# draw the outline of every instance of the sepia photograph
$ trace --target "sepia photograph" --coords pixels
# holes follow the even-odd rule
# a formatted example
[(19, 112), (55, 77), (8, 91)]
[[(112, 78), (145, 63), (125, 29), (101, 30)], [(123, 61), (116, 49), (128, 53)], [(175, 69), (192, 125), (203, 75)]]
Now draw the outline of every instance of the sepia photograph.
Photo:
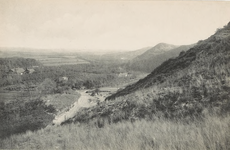
[(187, 0), (182, 1), (168, 0), (122, 0), (118, 1), (108, 0), (0, 0), (0, 149), (15, 150), (19, 149), (62, 150), (230, 150), (230, 1), (211, 1)]

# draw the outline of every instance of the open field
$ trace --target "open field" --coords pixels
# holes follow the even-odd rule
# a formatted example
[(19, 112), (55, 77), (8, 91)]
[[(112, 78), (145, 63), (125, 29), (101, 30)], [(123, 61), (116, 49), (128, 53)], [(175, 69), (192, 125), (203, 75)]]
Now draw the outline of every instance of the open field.
[(67, 56), (63, 57), (50, 57), (34, 58), (36, 59), (42, 63), (43, 65), (48, 66), (52, 66), (67, 65), (81, 64), (90, 63), (86, 61), (78, 58)]
[(21, 95), (18, 91), (6, 92), (0, 91), (0, 102), (9, 102), (15, 99)]
[[(15, 100), (20, 99), (28, 99), (30, 96), (28, 92), (24, 91), (14, 91), (4, 90), (0, 90), (0, 102), (3, 102), (8, 103)], [(32, 91), (31, 92), (31, 93), (32, 98), (35, 94), (36, 96), (36, 92)]]

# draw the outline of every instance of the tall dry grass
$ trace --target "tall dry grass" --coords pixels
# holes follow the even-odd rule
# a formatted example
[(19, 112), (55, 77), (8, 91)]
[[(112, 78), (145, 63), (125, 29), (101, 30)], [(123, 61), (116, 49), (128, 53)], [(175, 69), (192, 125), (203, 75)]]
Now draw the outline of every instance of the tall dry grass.
[(146, 150), (150, 149), (169, 150), (230, 150), (230, 116), (220, 117), (208, 113), (202, 121), (198, 120), (189, 122), (185, 122), (181, 120), (171, 121), (163, 118), (152, 121), (140, 120), (133, 123), (129, 122), (121, 122), (116, 124), (106, 125), (102, 128), (98, 128), (89, 124), (85, 125), (70, 124), (58, 127), (50, 126), (44, 129), (34, 132), (27, 132), (26, 134), (14, 135), (9, 138), (5, 139), (0, 142), (0, 148), (13, 149), (76, 149), (99, 150)]

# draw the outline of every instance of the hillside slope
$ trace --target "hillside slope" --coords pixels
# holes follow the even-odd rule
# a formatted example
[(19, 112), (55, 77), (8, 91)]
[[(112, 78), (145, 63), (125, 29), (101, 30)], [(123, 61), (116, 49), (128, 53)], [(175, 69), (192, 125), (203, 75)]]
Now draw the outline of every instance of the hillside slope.
[(65, 123), (77, 122), (84, 123), (91, 123), (96, 124), (100, 127), (107, 123), (115, 123), (126, 120), (133, 121), (140, 119), (154, 120), (158, 118), (180, 119), (191, 120), (197, 117), (201, 119), (208, 112), (221, 115), (226, 114), (230, 112), (230, 45), (230, 22), (229, 24), (204, 41), (199, 41), (196, 46), (190, 49), (185, 53), (181, 53), (178, 57), (170, 59), (162, 64), (146, 77), (108, 97), (105, 102), (100, 103), (96, 106), (78, 112), (75, 117), (66, 121)]
[(111, 96), (107, 99), (112, 99), (116, 97), (125, 95), (141, 89), (150, 87), (150, 86), (165, 82), (166, 81), (170, 79), (167, 79), (167, 78), (184, 69), (190, 69), (194, 68), (194, 71), (197, 71), (206, 65), (210, 69), (208, 70), (203, 70), (203, 74), (206, 75), (211, 74), (215, 77), (215, 74), (210, 73), (217, 67), (224, 64), (228, 64), (230, 59), (230, 23), (222, 29), (218, 31), (207, 39), (203, 41), (199, 41), (195, 46), (184, 53), (181, 53), (179, 57), (169, 59), (163, 63), (158, 67), (150, 74), (145, 78), (132, 85), (131, 85)]
[(170, 58), (178, 56), (180, 52), (185, 51), (186, 51), (190, 48), (194, 46), (193, 45), (189, 45), (177, 46), (172, 45), (163, 43), (159, 43), (161, 44), (158, 44), (152, 48), (148, 50), (144, 53), (129, 61), (126, 65), (127, 68), (138, 71), (151, 72), (163, 62)]

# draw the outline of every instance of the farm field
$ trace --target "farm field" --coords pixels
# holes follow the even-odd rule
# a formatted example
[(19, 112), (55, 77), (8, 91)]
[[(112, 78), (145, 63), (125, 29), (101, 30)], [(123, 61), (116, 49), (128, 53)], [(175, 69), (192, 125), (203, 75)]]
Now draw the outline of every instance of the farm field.
[(42, 63), (43, 65), (48, 66), (52, 66), (67, 65), (81, 64), (90, 63), (86, 61), (75, 57), (65, 56), (63, 57), (50, 57), (34, 58), (36, 59)]
[(17, 98), (17, 97), (21, 95), (20, 93), (16, 91), (8, 92), (0, 91), (0, 102), (8, 102), (12, 101), (12, 100)]
[[(3, 102), (8, 103), (15, 100), (20, 99), (28, 99), (29, 97), (29, 93), (24, 91), (23, 92), (21, 91), (16, 91), (2, 90), (1, 88), (0, 93), (0, 102)], [(31, 95), (32, 97), (37, 94), (36, 93), (36, 92), (31, 91)]]

